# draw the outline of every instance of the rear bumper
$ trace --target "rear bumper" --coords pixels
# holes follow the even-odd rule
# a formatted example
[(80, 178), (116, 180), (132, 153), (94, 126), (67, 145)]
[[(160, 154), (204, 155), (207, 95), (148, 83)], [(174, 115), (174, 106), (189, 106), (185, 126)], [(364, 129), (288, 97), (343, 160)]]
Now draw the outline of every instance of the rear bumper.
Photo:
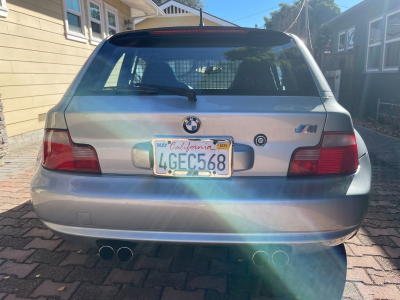
[(35, 210), (40, 218), (46, 225), (60, 236), (76, 242), (96, 246), (96, 240), (109, 239), (144, 241), (197, 243), (313, 244), (332, 245), (341, 243), (355, 232), (360, 226), (368, 210), (371, 179), (371, 169), (368, 155), (364, 155), (360, 160), (360, 167), (356, 174), (343, 177), (297, 179), (262, 177), (233, 177), (229, 179), (180, 179), (158, 178), (151, 176), (128, 176), (78, 175), (51, 171), (38, 167), (31, 184), (31, 195)]

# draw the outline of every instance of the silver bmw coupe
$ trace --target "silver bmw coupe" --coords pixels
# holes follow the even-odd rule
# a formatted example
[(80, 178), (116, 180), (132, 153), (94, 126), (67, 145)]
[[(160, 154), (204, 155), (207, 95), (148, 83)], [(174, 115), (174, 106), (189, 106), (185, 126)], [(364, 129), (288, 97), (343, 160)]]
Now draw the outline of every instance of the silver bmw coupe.
[(310, 253), (338, 245), (356, 234), (368, 210), (371, 181), (371, 168), (368, 152), (364, 142), (353, 126), (351, 116), (335, 99), (328, 84), (311, 54), (296, 36), (280, 32), (236, 27), (176, 27), (120, 33), (104, 40), (91, 55), (62, 99), (47, 115), (42, 151), (31, 185), (31, 196), (37, 216), (59, 237), (100, 249), (100, 257), (110, 259), (116, 254), (123, 262), (130, 259), (134, 243), (152, 242), (253, 245), (274, 245), (276, 252), (288, 256), (298, 253)]

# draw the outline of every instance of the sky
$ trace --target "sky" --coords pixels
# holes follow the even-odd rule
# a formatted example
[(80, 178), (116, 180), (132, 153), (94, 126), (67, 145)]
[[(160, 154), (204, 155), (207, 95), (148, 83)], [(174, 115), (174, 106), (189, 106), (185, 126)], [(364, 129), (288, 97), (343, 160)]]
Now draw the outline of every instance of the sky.
[[(243, 27), (254, 27), (257, 23), (259, 28), (264, 26), (263, 16), (269, 16), (269, 13), (279, 9), (279, 3), (285, 3), (292, 4), (295, 0), (206, 0), (206, 7), (205, 11), (211, 14), (236, 24)], [(337, 5), (341, 8), (342, 12), (362, 1), (363, 0), (336, 0)]]

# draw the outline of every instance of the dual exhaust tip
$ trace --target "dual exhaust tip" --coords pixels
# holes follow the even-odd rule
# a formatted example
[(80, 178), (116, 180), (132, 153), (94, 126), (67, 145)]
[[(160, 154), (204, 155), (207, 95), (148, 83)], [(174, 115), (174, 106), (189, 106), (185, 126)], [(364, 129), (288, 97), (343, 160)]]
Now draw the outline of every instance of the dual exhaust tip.
[(280, 267), (284, 267), (289, 264), (289, 256), (285, 251), (281, 250), (276, 251), (273, 253), (271, 259), (270, 256), (264, 251), (259, 251), (255, 252), (252, 257), (252, 260), (253, 264), (259, 267), (265, 267), (271, 263), (275, 266)]
[(99, 250), (99, 255), (101, 259), (106, 261), (110, 261), (116, 256), (118, 260), (124, 263), (128, 262), (132, 259), (133, 255), (133, 251), (128, 247), (121, 247), (116, 250), (118, 251), (115, 251), (113, 247), (106, 245), (107, 246), (102, 246)]
[[(271, 258), (265, 251), (259, 250), (253, 254), (252, 259), (253, 264), (259, 267), (265, 267), (271, 263), (275, 266), (280, 267), (284, 267), (289, 264), (289, 255), (285, 251), (281, 250), (276, 251), (273, 253)], [(128, 262), (132, 259), (133, 255), (133, 251), (128, 247), (122, 247), (118, 248), (116, 252), (115, 252), (114, 248), (108, 245), (104, 245), (99, 250), (99, 255), (102, 260), (106, 261), (110, 261), (116, 256), (118, 260), (124, 263)]]

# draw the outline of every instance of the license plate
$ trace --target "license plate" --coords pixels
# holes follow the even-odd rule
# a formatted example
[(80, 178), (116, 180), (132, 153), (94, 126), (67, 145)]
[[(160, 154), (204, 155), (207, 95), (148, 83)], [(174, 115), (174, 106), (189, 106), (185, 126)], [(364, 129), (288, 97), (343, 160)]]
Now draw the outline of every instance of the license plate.
[(232, 140), (228, 139), (185, 139), (163, 138), (155, 138), (152, 140), (154, 163), (153, 170), (155, 175), (163, 176), (194, 177), (230, 177), (232, 170)]

